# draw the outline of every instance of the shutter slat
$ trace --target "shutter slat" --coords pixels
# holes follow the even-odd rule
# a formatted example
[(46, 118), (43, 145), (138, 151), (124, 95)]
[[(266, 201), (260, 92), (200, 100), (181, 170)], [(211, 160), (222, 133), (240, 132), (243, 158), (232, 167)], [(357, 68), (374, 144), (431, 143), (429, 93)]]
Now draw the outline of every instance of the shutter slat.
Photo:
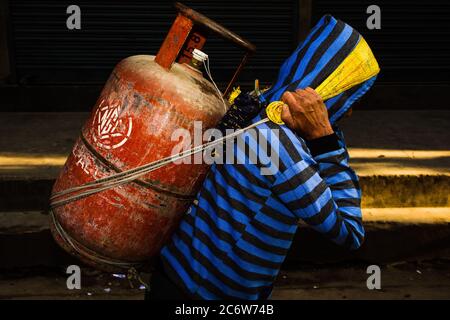
[[(55, 83), (104, 83), (117, 62), (129, 56), (139, 54), (156, 54), (176, 15), (172, 1), (162, 0), (153, 1), (144, 0), (114, 1), (80, 0), (75, 3), (81, 7), (81, 30), (66, 30), (66, 8), (74, 2), (55, 0), (47, 0), (36, 2), (25, 0), (10, 1), (10, 8), (13, 30), (16, 68), (19, 79), (26, 77), (29, 82), (36, 84)], [(293, 40), (296, 30), (297, 9), (295, 0), (247, 1), (230, 0), (220, 1), (197, 0), (183, 2), (257, 45), (257, 53), (251, 59), (240, 79), (243, 82), (252, 82), (256, 76), (266, 82), (271, 82), (275, 77), (280, 64), (290, 53), (294, 47)], [(223, 82), (229, 79), (233, 71), (237, 66), (243, 53), (229, 43), (210, 35), (204, 49), (210, 55), (212, 72), (217, 82)]]

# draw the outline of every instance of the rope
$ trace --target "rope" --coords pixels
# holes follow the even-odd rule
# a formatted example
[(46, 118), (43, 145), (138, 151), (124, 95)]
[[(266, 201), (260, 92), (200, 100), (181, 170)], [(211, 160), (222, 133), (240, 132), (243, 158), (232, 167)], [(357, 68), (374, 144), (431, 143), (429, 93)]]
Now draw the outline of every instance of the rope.
[(210, 60), (208, 55), (205, 55), (205, 58), (207, 58), (203, 60), (203, 64), (206, 72), (212, 83), (222, 100), (224, 107), (224, 111), (226, 112), (228, 108), (228, 107), (223, 97), (223, 96), (218, 87), (213, 79), (210, 69)]
[[(169, 156), (138, 167), (117, 173), (81, 185), (57, 192), (52, 194), (50, 200), (50, 207), (53, 209), (89, 196), (135, 180), (141, 176), (167, 165), (175, 161), (212, 148), (228, 140), (233, 139), (245, 131), (271, 120), (269, 118), (265, 118), (244, 128), (238, 130), (221, 138), (209, 142), (182, 152), (176, 155)], [(86, 250), (81, 249), (74, 239), (71, 238), (60, 224), (52, 210), (49, 211), (52, 218), (54, 226), (60, 237), (77, 253), (88, 258), (97, 263), (110, 265), (128, 270), (127, 278), (132, 286), (131, 279), (136, 279), (148, 290), (150, 289), (149, 285), (143, 281), (135, 267), (141, 264), (118, 261), (91, 254)], [(225, 110), (227, 109), (227, 105), (221, 93), (212, 77), (209, 65), (209, 58), (206, 58), (203, 62), (206, 72), (222, 100)]]
[(94, 261), (100, 263), (106, 264), (125, 269), (135, 268), (137, 266), (141, 265), (141, 263), (132, 263), (119, 261), (106, 258), (95, 255), (90, 254), (87, 250), (81, 249), (74, 239), (69, 235), (67, 233), (60, 224), (53, 212), (53, 210), (50, 210), (50, 215), (52, 219), (55, 229), (64, 241), (68, 243), (75, 251), (81, 255), (85, 256)]
[[(265, 118), (248, 126), (216, 140), (207, 143), (184, 151), (176, 155), (171, 156), (131, 169), (89, 182), (82, 185), (67, 189), (53, 194), (50, 199), (51, 203), (50, 204), (51, 208), (55, 208), (100, 192), (132, 181), (143, 175), (158, 169), (175, 161), (197, 153), (214, 147), (222, 143), (227, 140), (234, 138), (242, 133), (263, 123), (270, 121), (269, 118)], [(67, 195), (69, 196), (59, 200), (58, 199)]]
[(127, 270), (127, 278), (129, 282), (131, 287), (133, 288), (132, 279), (136, 280), (148, 290), (150, 290), (150, 286), (143, 280), (136, 268), (143, 263), (132, 263), (114, 260), (103, 257), (100, 257), (97, 255), (90, 254), (87, 250), (83, 250), (77, 245), (75, 240), (71, 238), (63, 228), (55, 216), (52, 210), (50, 210), (50, 215), (52, 219), (55, 229), (61, 238), (76, 252), (80, 255), (84, 256), (97, 263), (101, 264), (112, 265), (112, 266)]

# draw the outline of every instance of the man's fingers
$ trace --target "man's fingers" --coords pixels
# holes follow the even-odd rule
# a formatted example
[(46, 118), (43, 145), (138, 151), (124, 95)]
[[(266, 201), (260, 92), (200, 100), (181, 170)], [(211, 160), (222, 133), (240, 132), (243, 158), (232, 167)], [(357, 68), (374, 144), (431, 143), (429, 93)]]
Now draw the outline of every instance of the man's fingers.
[(296, 91), (295, 89), (295, 92), (299, 97), (304, 98), (308, 96), (308, 92), (305, 90), (301, 89), (297, 89)]
[(287, 102), (294, 98), (292, 95), (292, 92), (286, 91), (281, 97), (281, 101), (285, 102), (283, 103), (289, 103)]
[(304, 90), (306, 91), (310, 94), (315, 97), (316, 101), (318, 99), (322, 100), (321, 96), (313, 89), (309, 87), (308, 87)]
[(310, 87), (308, 87), (304, 89), (300, 89), (296, 90), (296, 94), (297, 93), (301, 96), (305, 98), (310, 99), (314, 98), (315, 99), (320, 98), (320, 95), (313, 89)]
[(288, 105), (283, 105), (282, 107), (281, 118), (284, 123), (289, 127), (292, 128), (294, 125), (294, 121), (292, 116)]
[(305, 99), (308, 99), (310, 105), (315, 106), (312, 108), (308, 110), (310, 111), (314, 111), (314, 110), (323, 106), (323, 100), (321, 96), (313, 89), (309, 87), (308, 86), (305, 90), (306, 94), (307, 92), (307, 98)]
[(288, 105), (289, 108), (291, 113), (295, 113), (301, 110), (302, 110), (301, 103), (301, 102), (297, 94), (296, 93), (287, 91), (283, 94), (282, 99), (283, 102)]
[(304, 99), (304, 97), (299, 95), (295, 92), (286, 91), (283, 95), (281, 99), (281, 100), (287, 104), (291, 107), (294, 107), (300, 104)]
[(311, 100), (315, 99), (316, 96), (312, 94), (312, 93), (305, 89), (306, 90), (301, 89), (297, 89), (296, 92), (295, 92), (301, 105), (303, 106), (310, 102)]
[(313, 89), (311, 87), (307, 87), (306, 89), (305, 87), (305, 91), (306, 91), (310, 93), (317, 94), (317, 92)]
[(285, 103), (287, 104), (294, 103), (295, 103), (295, 98), (292, 92), (286, 91), (282, 96), (281, 100)]

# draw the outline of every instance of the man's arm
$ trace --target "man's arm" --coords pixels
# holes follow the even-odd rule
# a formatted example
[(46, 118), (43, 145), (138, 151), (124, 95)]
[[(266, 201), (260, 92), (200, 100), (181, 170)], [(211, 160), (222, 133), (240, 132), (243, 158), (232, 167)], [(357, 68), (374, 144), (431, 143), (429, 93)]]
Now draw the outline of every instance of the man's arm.
[(311, 154), (311, 159), (303, 159), (280, 174), (273, 186), (273, 190), (285, 204), (294, 214), (338, 244), (354, 249), (358, 248), (362, 244), (364, 235), (360, 205), (361, 192), (356, 174), (348, 165), (348, 154), (343, 143), (333, 131), (328, 119), (326, 108), (319, 96), (310, 88), (306, 90), (299, 90), (295, 93), (287, 93), (282, 97), (286, 105), (281, 116), (289, 128), (305, 138)]

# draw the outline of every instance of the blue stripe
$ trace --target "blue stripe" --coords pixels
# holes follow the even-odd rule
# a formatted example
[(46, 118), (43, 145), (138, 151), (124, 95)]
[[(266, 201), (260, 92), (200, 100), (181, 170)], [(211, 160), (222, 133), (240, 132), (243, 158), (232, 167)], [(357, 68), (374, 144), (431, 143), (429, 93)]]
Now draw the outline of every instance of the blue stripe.
[(276, 270), (270, 268), (266, 268), (252, 263), (246, 260), (242, 259), (233, 252), (233, 248), (226, 242), (218, 238), (216, 234), (212, 232), (212, 230), (208, 228), (206, 224), (199, 216), (196, 220), (195, 226), (200, 230), (207, 235), (211, 242), (215, 244), (217, 248), (225, 253), (242, 268), (245, 270), (263, 275), (267, 275), (272, 276)]
[(357, 189), (353, 188), (351, 189), (337, 190), (333, 191), (333, 198), (337, 200), (337, 199), (354, 198), (359, 198), (359, 192)]
[[(243, 175), (237, 170), (235, 166), (231, 165), (225, 165), (224, 168), (226, 172), (231, 177), (235, 177), (236, 179), (235, 180), (239, 181), (240, 185), (249, 191), (253, 191), (252, 192), (257, 194), (262, 197), (267, 197), (270, 193), (270, 192), (267, 188), (263, 188), (256, 185), (249, 181), (247, 177)], [(258, 180), (260, 180), (262, 184), (267, 184), (269, 187), (270, 183), (271, 182), (262, 180), (257, 176), (252, 176)], [(218, 174), (222, 174), (218, 171), (217, 172)]]
[(287, 218), (295, 218), (295, 217), (285, 205), (278, 201), (277, 200), (277, 199), (270, 197), (272, 198), (268, 198), (268, 199), (265, 203), (266, 206), (274, 211), (276, 211), (278, 215), (284, 216)]
[(322, 223), (316, 226), (315, 227), (316, 230), (322, 233), (326, 233), (330, 231), (334, 225), (337, 220), (337, 219), (336, 215), (332, 214), (330, 214)]
[[(193, 293), (195, 292), (198, 286), (190, 277), (175, 257), (171, 254), (170, 250), (166, 247), (164, 247), (161, 252), (161, 255), (165, 257), (166, 259), (171, 265), (174, 270), (177, 270), (178, 275), (181, 277), (184, 283), (190, 292)], [(175, 241), (175, 239), (172, 240)]]
[(275, 220), (268, 216), (263, 214), (261, 211), (258, 215), (256, 215), (254, 219), (264, 224), (273, 229), (275, 229), (282, 232), (285, 232), (294, 234), (297, 228), (297, 224), (291, 225), (289, 225), (284, 223), (280, 221)]
[(178, 249), (191, 264), (192, 270), (201, 276), (205, 276), (208, 275), (207, 279), (208, 279), (210, 283), (222, 291), (239, 298), (245, 299), (247, 296), (246, 294), (235, 290), (227, 286), (214, 276), (213, 274), (209, 273), (207, 269), (197, 260), (193, 257), (187, 254), (190, 252), (189, 247), (179, 238), (176, 233), (173, 237), (174, 241), (173, 242)]
[[(294, 82), (302, 77), (310, 60), (317, 50), (318, 48), (326, 39), (333, 30), (336, 25), (336, 22), (328, 25), (319, 37), (311, 44), (306, 53), (303, 59), (299, 65), (295, 74), (291, 82)], [(289, 85), (286, 85), (280, 89), (272, 96), (271, 101), (279, 100), (286, 89)], [(303, 88), (302, 85), (305, 85), (303, 82), (301, 86), (300, 84), (297, 88)]]
[(271, 236), (265, 233), (263, 233), (259, 230), (255, 229), (252, 225), (250, 225), (246, 228), (246, 232), (254, 236), (264, 242), (270, 245), (279, 247), (283, 249), (287, 249), (291, 246), (291, 241), (284, 240), (277, 238)]
[(236, 246), (247, 252), (251, 253), (251, 254), (260, 258), (263, 260), (266, 260), (270, 262), (275, 262), (282, 263), (285, 257), (284, 255), (279, 255), (272, 253), (269, 252), (257, 247), (250, 243), (242, 239), (236, 243)]
[[(199, 207), (200, 207), (206, 212), (210, 214), (212, 219), (216, 221), (216, 225), (218, 229), (219, 229), (225, 233), (229, 234), (233, 239), (237, 240), (240, 236), (239, 232), (234, 229), (233, 228), (228, 222), (219, 217), (215, 210), (216, 209), (212, 207), (212, 204), (208, 204), (210, 203), (203, 199), (201, 200), (204, 200), (199, 202)], [(198, 218), (205, 223), (206, 229), (206, 230), (210, 230), (210, 228), (207, 223), (207, 222), (202, 220), (199, 216)]]
[(375, 81), (377, 77), (376, 75), (365, 82), (361, 86), (361, 88), (348, 98), (344, 104), (330, 119), (330, 121), (332, 124), (336, 121), (343, 115), (344, 115), (354, 102), (358, 100), (361, 97), (371, 88)]
[(280, 86), (284, 83), (285, 79), (285, 74), (289, 74), (292, 68), (297, 56), (300, 52), (310, 41), (315, 35), (320, 27), (324, 25), (325, 21), (325, 16), (319, 22), (312, 30), (309, 34), (307, 38), (299, 45), (297, 49), (284, 63), (280, 69), (279, 76), (277, 81), (273, 87), (263, 95), (264, 101), (271, 95), (276, 91), (279, 90)]
[(301, 210), (302, 215), (301, 218), (310, 218), (314, 216), (327, 204), (329, 200), (332, 196), (331, 191), (328, 189), (318, 197), (315, 202), (311, 203), (310, 205), (305, 208)]
[[(197, 238), (193, 242), (193, 247), (197, 250), (202, 253), (203, 256), (220, 270), (228, 277), (235, 281), (236, 283), (250, 287), (256, 287), (265, 286), (271, 283), (267, 281), (257, 280), (250, 280), (242, 277), (222, 261), (222, 259), (218, 257), (211, 251), (207, 245)], [(184, 225), (180, 228), (186, 233), (192, 233), (193, 229), (190, 225)]]

